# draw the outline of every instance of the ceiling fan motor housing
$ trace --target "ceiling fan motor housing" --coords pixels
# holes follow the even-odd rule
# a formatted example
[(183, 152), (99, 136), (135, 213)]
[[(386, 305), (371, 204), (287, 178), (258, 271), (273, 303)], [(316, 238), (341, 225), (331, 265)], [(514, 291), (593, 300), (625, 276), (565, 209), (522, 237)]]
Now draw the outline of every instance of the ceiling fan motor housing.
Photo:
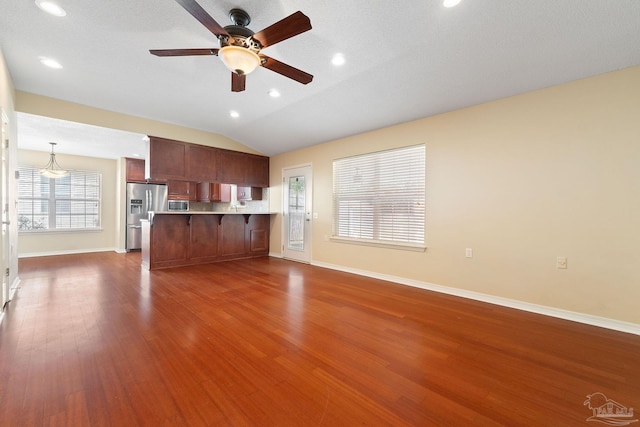
[(232, 40), (225, 36), (221, 36), (219, 40), (221, 48), (227, 46), (237, 46), (246, 48), (258, 54), (262, 47), (259, 42), (253, 39), (254, 32), (246, 27), (251, 21), (249, 14), (244, 10), (235, 8), (229, 12), (229, 16), (233, 24), (224, 27), (227, 33), (232, 36)]

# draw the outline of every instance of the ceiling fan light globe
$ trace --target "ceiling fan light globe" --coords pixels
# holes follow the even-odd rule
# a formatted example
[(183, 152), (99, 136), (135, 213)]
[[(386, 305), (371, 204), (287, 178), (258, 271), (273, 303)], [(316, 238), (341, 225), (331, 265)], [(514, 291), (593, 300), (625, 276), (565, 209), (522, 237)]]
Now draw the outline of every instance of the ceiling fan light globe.
[(246, 48), (237, 46), (225, 46), (218, 51), (218, 55), (226, 67), (231, 71), (239, 75), (248, 74), (255, 70), (261, 63), (260, 57), (254, 52)]

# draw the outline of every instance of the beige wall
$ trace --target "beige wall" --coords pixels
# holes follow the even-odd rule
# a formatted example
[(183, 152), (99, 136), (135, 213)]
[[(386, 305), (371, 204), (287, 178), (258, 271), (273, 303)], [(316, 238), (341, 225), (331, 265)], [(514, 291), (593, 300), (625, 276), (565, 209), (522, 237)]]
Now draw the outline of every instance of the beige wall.
[(16, 91), (16, 111), (92, 125), (167, 138), (194, 143), (256, 154), (262, 154), (250, 148), (233, 140), (218, 134), (198, 130), (156, 121), (105, 110), (25, 92)]
[[(18, 240), (19, 256), (60, 253), (86, 252), (100, 250), (114, 250), (118, 244), (119, 229), (121, 225), (119, 221), (119, 172), (117, 160), (102, 159), (69, 155), (56, 153), (56, 159), (61, 166), (68, 169), (94, 171), (102, 173), (102, 184), (101, 231), (79, 232), (66, 232), (20, 233)], [(18, 165), (42, 167), (49, 160), (49, 152), (24, 150), (18, 150)]]
[[(640, 324), (640, 153), (640, 66), (379, 130), (272, 157), (271, 162), (271, 183), (281, 183), (282, 167), (312, 163), (314, 179), (313, 199), (318, 218), (313, 222), (312, 262), (395, 276), (623, 321)], [(324, 241), (331, 233), (331, 188), (332, 160), (340, 157), (419, 143), (427, 144), (427, 196), (426, 253), (420, 253)], [(278, 217), (272, 226), (271, 253), (280, 253), (281, 231)], [(271, 192), (273, 207), (279, 208), (281, 189), (276, 185)], [(556, 270), (556, 256), (568, 257), (568, 270)], [(473, 259), (465, 258), (465, 248), (473, 248)]]

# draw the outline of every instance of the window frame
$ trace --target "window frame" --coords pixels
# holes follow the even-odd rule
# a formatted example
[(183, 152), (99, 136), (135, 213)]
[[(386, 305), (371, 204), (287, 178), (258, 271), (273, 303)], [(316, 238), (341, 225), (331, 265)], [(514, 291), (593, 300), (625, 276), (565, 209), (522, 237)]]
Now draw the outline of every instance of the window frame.
[[(17, 187), (17, 199), (18, 233), (56, 233), (97, 232), (102, 231), (102, 200), (103, 192), (102, 173), (98, 171), (78, 170), (69, 170), (69, 175), (61, 178), (50, 178), (42, 177), (38, 172), (39, 167), (28, 165), (18, 165), (19, 177)], [(23, 216), (33, 221), (35, 214), (32, 209), (30, 216), (21, 213), (21, 202), (25, 201), (33, 206), (38, 200), (47, 204), (46, 220), (47, 224), (46, 228), (21, 228), (20, 221)], [(68, 217), (71, 224), (75, 215), (84, 216), (96, 216), (96, 227), (86, 227), (86, 219), (84, 227), (60, 227), (58, 223), (60, 218)], [(25, 196), (22, 192), (20, 180), (24, 178), (25, 173), (31, 175), (29, 179), (33, 180), (34, 176), (39, 176), (42, 181), (40, 185), (46, 186), (46, 192), (41, 190), (40, 194), (46, 194), (48, 197), (37, 197), (35, 189), (38, 185), (34, 180), (31, 184), (31, 195)], [(73, 196), (78, 187), (69, 182), (69, 190), (66, 196), (55, 190), (61, 184), (67, 179), (72, 181), (77, 180), (79, 175), (84, 182), (80, 187), (85, 197)], [(84, 205), (83, 209), (78, 213), (73, 214), (74, 201)], [(97, 187), (97, 197), (87, 196), (87, 189)], [(60, 209), (62, 202), (69, 205), (68, 212), (64, 212)], [(96, 181), (96, 185), (87, 185), (87, 180)], [(92, 210), (87, 209), (87, 204), (96, 204)], [(45, 213), (39, 216), (44, 217)]]
[[(334, 159), (333, 164), (332, 219), (332, 233), (330, 240), (334, 242), (425, 252), (426, 246), (426, 144), (419, 144)], [(401, 226), (406, 228), (405, 234), (393, 230), (395, 221), (391, 221), (392, 226), (381, 226), (389, 216), (397, 216)], [(370, 178), (366, 183), (357, 185), (346, 182), (352, 174), (355, 183), (358, 166), (362, 167), (362, 175)], [(355, 202), (356, 222), (366, 223), (363, 225), (351, 225), (351, 219), (342, 218), (350, 210), (349, 201)], [(398, 191), (397, 176), (404, 176), (412, 177), (406, 184), (410, 187), (406, 193)], [(398, 161), (409, 159), (406, 170), (400, 169), (397, 165)], [(372, 211), (370, 217), (360, 216), (367, 208)], [(341, 207), (341, 201), (346, 201), (346, 207)], [(357, 233), (350, 233), (352, 226)], [(372, 237), (362, 237), (367, 233)], [(366, 189), (360, 190), (361, 185)]]

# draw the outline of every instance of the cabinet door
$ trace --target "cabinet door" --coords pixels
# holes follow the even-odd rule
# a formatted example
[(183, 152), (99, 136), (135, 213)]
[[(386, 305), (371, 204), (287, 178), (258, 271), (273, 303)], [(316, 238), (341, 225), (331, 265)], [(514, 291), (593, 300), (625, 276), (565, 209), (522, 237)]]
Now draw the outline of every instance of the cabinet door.
[(237, 195), (236, 193), (237, 200), (252, 200), (252, 198), (251, 187), (243, 186), (237, 186)]
[[(203, 182), (195, 183), (196, 191), (196, 200), (202, 202), (231, 202), (230, 191), (230, 185), (226, 184)], [(191, 183), (193, 188), (194, 183)]]
[(247, 171), (247, 175), (246, 184), (253, 187), (269, 187), (269, 158), (264, 156), (260, 156), (248, 154), (246, 155)]
[(210, 188), (210, 194), (211, 192), (210, 200), (213, 202), (227, 202), (227, 203), (231, 202), (231, 187), (229, 184), (211, 183)]
[(218, 149), (211, 147), (204, 146), (193, 144), (189, 144), (189, 167), (187, 172), (189, 181), (202, 181), (213, 182), (218, 181), (217, 173), (218, 167), (217, 158), (218, 160)]
[(167, 180), (168, 194), (168, 200), (181, 200), (198, 201), (198, 195), (196, 189), (198, 184), (187, 181)]
[(270, 215), (251, 215), (248, 220), (246, 234), (247, 250), (249, 255), (267, 255), (269, 252), (269, 239)]
[(189, 232), (189, 215), (156, 215), (154, 218), (154, 223), (151, 228), (153, 249), (151, 263), (154, 266), (158, 267), (184, 264), (188, 258)]
[(230, 184), (213, 184), (211, 185), (216, 185), (219, 192), (219, 202), (227, 202), (227, 203), (231, 202), (231, 188)]
[(246, 252), (245, 247), (245, 216), (237, 214), (230, 214), (222, 216), (219, 240), (220, 246), (220, 255), (226, 258), (239, 258), (244, 256)]
[(145, 161), (142, 159), (125, 158), (126, 166), (126, 181), (129, 182), (145, 183)]
[(210, 197), (214, 197), (210, 194), (211, 184), (208, 182), (198, 182), (196, 185), (196, 197), (197, 201), (203, 202), (207, 202), (211, 201)]
[(170, 179), (187, 180), (187, 175), (188, 143), (155, 137), (150, 137), (149, 145), (148, 166), (147, 178), (154, 179)]
[(207, 262), (216, 260), (218, 256), (218, 241), (219, 215), (191, 215), (190, 240), (190, 260), (197, 262)]
[(246, 174), (247, 170), (246, 157), (245, 153), (237, 152), (229, 150), (224, 150), (220, 149), (218, 157), (218, 181), (231, 184), (238, 184), (242, 185), (246, 183)]
[(237, 200), (263, 200), (262, 193), (262, 188), (255, 187), (241, 186), (237, 186)]

